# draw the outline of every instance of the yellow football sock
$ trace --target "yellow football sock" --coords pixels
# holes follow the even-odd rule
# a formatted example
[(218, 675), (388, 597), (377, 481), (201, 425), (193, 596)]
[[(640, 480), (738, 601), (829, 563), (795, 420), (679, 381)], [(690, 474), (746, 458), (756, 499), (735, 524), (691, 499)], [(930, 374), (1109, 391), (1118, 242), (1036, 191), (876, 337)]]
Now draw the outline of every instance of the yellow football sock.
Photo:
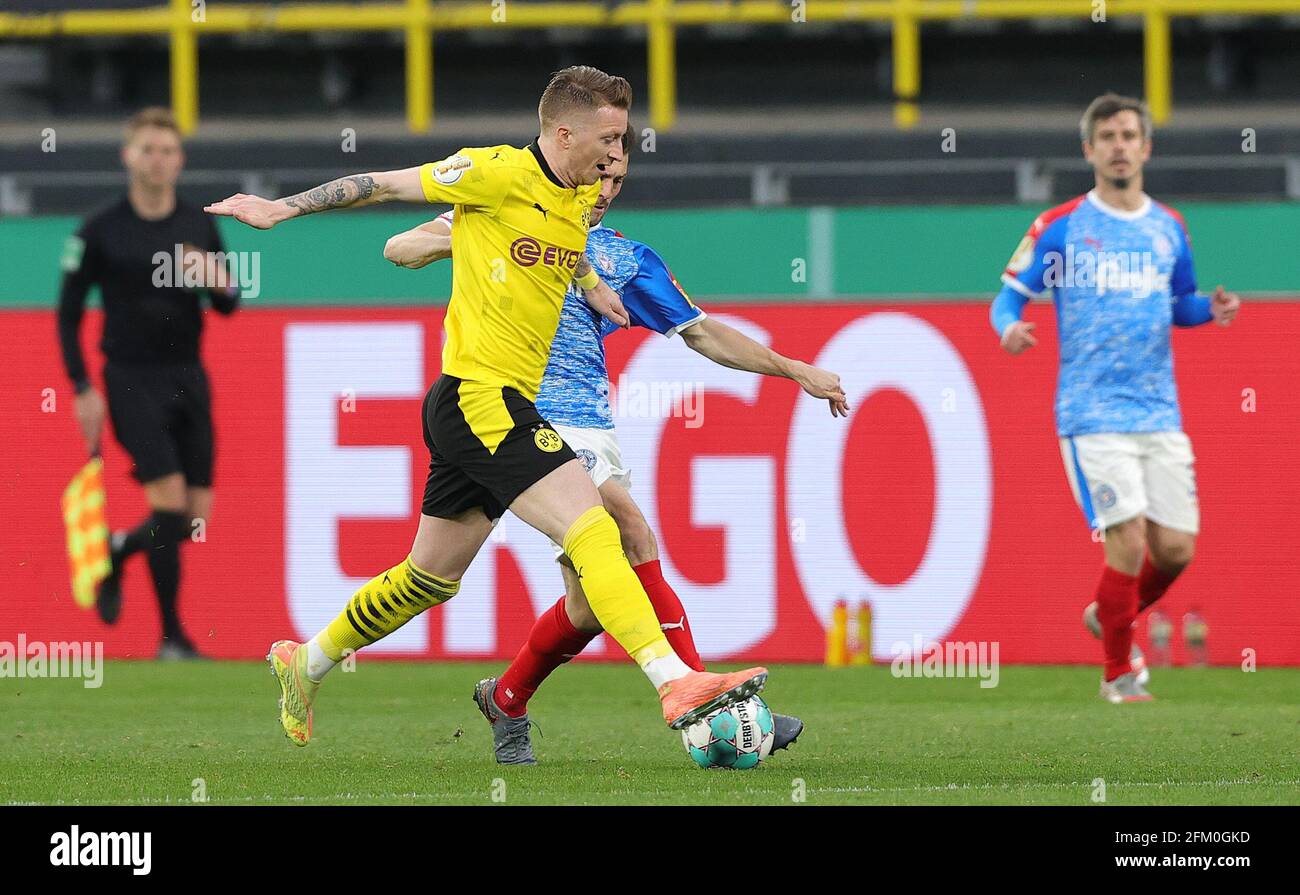
[(420, 613), (453, 597), (459, 589), (460, 581), (448, 581), (418, 569), (409, 558), (372, 579), (353, 595), (343, 612), (317, 637), (322, 650), (333, 662), (341, 661), (347, 650), (355, 651), (376, 641), (398, 629)]
[(602, 505), (588, 510), (573, 524), (563, 538), (563, 547), (579, 575), (591, 609), (604, 628), (643, 669), (649, 662), (672, 653), (647, 595), (637, 576), (630, 566), (623, 551), (618, 526)]

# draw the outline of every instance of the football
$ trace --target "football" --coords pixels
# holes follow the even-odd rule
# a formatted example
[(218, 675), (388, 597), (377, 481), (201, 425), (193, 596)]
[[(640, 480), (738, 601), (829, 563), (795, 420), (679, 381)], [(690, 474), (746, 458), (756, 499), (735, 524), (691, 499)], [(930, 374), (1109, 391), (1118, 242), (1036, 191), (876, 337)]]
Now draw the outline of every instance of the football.
[(770, 753), (774, 737), (774, 725), (771, 711), (760, 697), (755, 696), (743, 702), (716, 711), (682, 731), (683, 743), (690, 757), (699, 767), (741, 770), (756, 768)]

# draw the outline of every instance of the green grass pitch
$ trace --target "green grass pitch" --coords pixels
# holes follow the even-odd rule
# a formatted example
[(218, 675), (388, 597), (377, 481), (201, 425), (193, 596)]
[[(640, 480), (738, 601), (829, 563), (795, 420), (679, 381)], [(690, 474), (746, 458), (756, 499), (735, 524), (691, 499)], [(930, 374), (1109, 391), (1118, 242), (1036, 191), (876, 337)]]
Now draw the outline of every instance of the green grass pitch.
[(631, 666), (578, 664), (560, 669), (533, 702), (537, 767), (501, 768), (492, 761), (490, 731), (469, 698), (474, 682), (502, 665), (366, 662), (363, 656), (354, 672), (333, 672), (318, 697), (313, 743), (298, 749), (285, 740), (276, 721), (277, 688), (264, 663), (109, 662), (100, 689), (87, 689), (76, 679), (0, 679), (0, 803), (191, 804), (199, 781), (211, 804), (492, 804), (581, 803), (792, 804), (802, 795), (805, 804), (1093, 804), (1094, 779), (1104, 779), (1107, 804), (1300, 804), (1296, 743), (1300, 735), (1300, 669), (1155, 669), (1151, 704), (1111, 706), (1096, 698), (1097, 671), (1090, 667), (1003, 667), (998, 687), (981, 690), (976, 679), (899, 679), (883, 667), (839, 669), (774, 665), (766, 696), (773, 710), (800, 715), (808, 727), (796, 746), (749, 772), (705, 771), (692, 766), (677, 735), (663, 726), (654, 692)]

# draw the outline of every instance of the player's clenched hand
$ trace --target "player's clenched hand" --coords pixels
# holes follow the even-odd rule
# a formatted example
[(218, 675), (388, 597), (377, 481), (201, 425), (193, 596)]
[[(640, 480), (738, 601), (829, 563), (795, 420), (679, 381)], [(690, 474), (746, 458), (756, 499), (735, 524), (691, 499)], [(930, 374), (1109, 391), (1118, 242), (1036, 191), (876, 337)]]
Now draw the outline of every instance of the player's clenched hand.
[(592, 308), (620, 327), (629, 327), (629, 317), (618, 295), (602, 280), (593, 289), (584, 291), (585, 300)]
[(211, 214), (222, 216), (230, 216), (241, 222), (258, 229), (269, 229), (278, 223), (294, 216), (294, 209), (282, 202), (251, 195), (237, 193), (221, 201), (205, 206), (204, 210)]
[(795, 379), (804, 390), (813, 397), (827, 400), (833, 416), (847, 416), (850, 409), (838, 375), (825, 370), (804, 364), (795, 375)]
[(1024, 321), (1018, 321), (1008, 326), (1004, 333), (1000, 344), (1010, 355), (1018, 355), (1027, 349), (1037, 345), (1037, 340), (1032, 334), (1037, 324)]
[(1221, 326), (1228, 326), (1233, 322), (1239, 310), (1241, 302), (1237, 294), (1227, 292), (1221, 284), (1216, 289), (1211, 301), (1211, 312), (1216, 323)]
[(98, 390), (91, 387), (77, 395), (74, 402), (77, 421), (84, 437), (92, 448), (98, 445), (101, 431), (106, 412), (106, 407), (104, 399)]

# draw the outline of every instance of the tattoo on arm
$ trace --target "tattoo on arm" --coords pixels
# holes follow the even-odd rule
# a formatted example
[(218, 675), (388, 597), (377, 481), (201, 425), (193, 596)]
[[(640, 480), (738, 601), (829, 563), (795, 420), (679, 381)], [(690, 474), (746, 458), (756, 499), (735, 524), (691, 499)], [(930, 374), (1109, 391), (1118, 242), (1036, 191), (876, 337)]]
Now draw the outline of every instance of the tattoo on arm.
[(580, 278), (590, 273), (592, 269), (589, 261), (585, 254), (578, 260), (574, 270), (574, 278)]
[(337, 179), (304, 192), (281, 200), (286, 204), (296, 209), (302, 215), (330, 209), (346, 207), (370, 199), (376, 189), (373, 178), (368, 175), (354, 175)]

